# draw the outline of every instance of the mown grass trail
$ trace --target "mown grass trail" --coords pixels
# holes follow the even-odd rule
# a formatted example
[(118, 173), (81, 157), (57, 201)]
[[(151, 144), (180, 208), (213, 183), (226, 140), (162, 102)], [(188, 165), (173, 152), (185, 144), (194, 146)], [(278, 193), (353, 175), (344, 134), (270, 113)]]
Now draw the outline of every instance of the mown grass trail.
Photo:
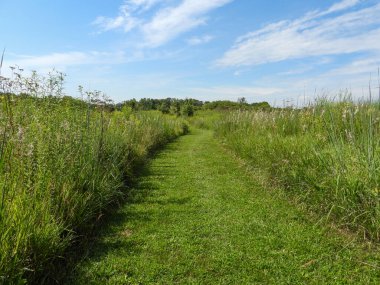
[(252, 174), (248, 175), (229, 154), (225, 153), (209, 131), (197, 130), (171, 144), (152, 161), (147, 174), (142, 177), (131, 198), (131, 202), (116, 213), (108, 226), (103, 229), (90, 254), (77, 268), (76, 273), (71, 276), (69, 284), (379, 284), (380, 278), (379, 260), (374, 253), (375, 249), (366, 250), (349, 239), (309, 220), (303, 212), (278, 195), (261, 187)]

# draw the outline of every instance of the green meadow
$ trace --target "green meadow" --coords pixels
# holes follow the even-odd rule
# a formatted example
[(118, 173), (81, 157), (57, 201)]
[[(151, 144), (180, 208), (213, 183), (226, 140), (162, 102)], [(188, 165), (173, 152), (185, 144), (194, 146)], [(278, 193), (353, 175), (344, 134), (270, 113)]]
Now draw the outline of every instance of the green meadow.
[(80, 87), (80, 100), (63, 95), (64, 74), (52, 71), (46, 78), (35, 73), (27, 78), (15, 69), (12, 78), (0, 78), (0, 284), (378, 284), (380, 280), (380, 195), (380, 104), (374, 101), (354, 101), (347, 95), (338, 100), (321, 99), (308, 106), (279, 108), (272, 107), (266, 102), (249, 104), (243, 99), (238, 102), (220, 101), (207, 103), (192, 99), (155, 99), (129, 100), (115, 105), (101, 91), (87, 91)]

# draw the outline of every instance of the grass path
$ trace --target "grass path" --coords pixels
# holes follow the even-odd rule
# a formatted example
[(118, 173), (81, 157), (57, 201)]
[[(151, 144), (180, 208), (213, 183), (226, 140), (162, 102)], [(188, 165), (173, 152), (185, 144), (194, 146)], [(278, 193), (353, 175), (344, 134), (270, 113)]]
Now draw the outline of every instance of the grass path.
[(78, 267), (68, 284), (380, 284), (380, 270), (377, 255), (354, 244), (350, 239), (331, 232), (325, 227), (312, 223), (303, 212), (275, 194), (262, 188), (254, 179), (253, 175), (248, 176), (233, 158), (223, 151), (209, 131), (196, 130), (192, 134), (182, 137), (158, 154), (149, 166), (148, 173), (140, 179), (129, 204), (120, 209), (112, 218), (108, 226), (103, 228), (89, 255)]

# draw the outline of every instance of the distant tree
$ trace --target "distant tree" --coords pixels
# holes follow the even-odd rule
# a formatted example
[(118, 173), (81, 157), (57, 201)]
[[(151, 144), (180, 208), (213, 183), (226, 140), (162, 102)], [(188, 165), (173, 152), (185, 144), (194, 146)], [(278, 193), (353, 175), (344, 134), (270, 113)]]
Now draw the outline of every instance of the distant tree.
[(194, 109), (193, 105), (187, 103), (183, 105), (182, 104), (181, 112), (182, 116), (189, 117), (194, 115)]
[(140, 110), (149, 110), (153, 109), (152, 106), (153, 108), (152, 104), (151, 99), (144, 98), (140, 99), (140, 100), (138, 105)]
[(181, 112), (181, 105), (179, 100), (177, 99), (173, 99), (171, 102), (170, 109), (170, 113), (177, 116), (180, 116)]
[(166, 101), (163, 101), (160, 105), (159, 110), (164, 114), (168, 114), (170, 111), (170, 105), (171, 107), (170, 101), (164, 100)]
[(267, 110), (271, 109), (271, 107), (269, 103), (264, 101), (265, 102), (253, 103), (251, 105), (254, 109), (258, 109)]
[(119, 109), (124, 106), (130, 107), (132, 110), (136, 110), (138, 107), (138, 103), (136, 99), (134, 97), (133, 99), (125, 101), (123, 103), (122, 102), (120, 107), (118, 103), (118, 109)]
[(241, 98), (237, 98), (239, 99), (237, 100), (239, 104), (243, 104), (241, 105), (246, 104), (247, 104), (246, 98), (244, 97), (239, 97)]

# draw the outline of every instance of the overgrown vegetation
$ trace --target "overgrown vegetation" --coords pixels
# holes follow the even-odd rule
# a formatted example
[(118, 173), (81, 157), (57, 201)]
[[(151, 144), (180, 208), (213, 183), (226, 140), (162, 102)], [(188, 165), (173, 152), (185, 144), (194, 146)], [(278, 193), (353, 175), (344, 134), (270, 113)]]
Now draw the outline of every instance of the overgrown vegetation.
[(164, 115), (157, 111), (135, 112), (130, 108), (124, 107), (114, 112), (111, 103), (100, 91), (88, 92), (80, 88), (84, 101), (63, 96), (64, 74), (52, 71), (47, 77), (41, 77), (35, 72), (29, 77), (22, 76), (22, 70), (15, 68), (12, 78), (0, 77), (0, 284), (22, 284), (26, 281), (41, 280), (44, 274), (49, 271), (52, 261), (63, 255), (65, 251), (79, 235), (85, 235), (89, 222), (103, 214), (102, 210), (124, 194), (124, 183), (133, 173), (133, 168), (144, 160), (151, 150), (186, 132), (187, 128), (183, 120)]
[(173, 98), (159, 99), (143, 98), (138, 101), (135, 99), (128, 100), (118, 104), (115, 106), (119, 109), (126, 106), (134, 110), (140, 110), (144, 111), (151, 110), (156, 110), (160, 111), (164, 114), (170, 114), (178, 116), (184, 115), (185, 116), (192, 116), (195, 110), (199, 110), (203, 107), (203, 102), (195, 99), (177, 99)]
[(258, 185), (262, 175), (246, 171), (229, 153), (224, 151), (213, 137), (212, 131), (195, 129), (191, 135), (182, 137), (171, 144), (153, 160), (147, 169), (147, 174), (139, 178), (131, 203), (119, 209), (91, 245), (85, 259), (80, 262), (65, 284), (75, 285), (84, 284), (115, 284), (263, 284), (379, 284), (380, 272), (378, 268), (380, 252), (368, 242), (364, 247), (343, 235), (312, 218), (305, 216), (305, 211), (286, 200), (282, 192), (276, 193)]
[(244, 97), (240, 97), (237, 102), (228, 101), (228, 100), (210, 102), (205, 100), (205, 102), (190, 98), (186, 99), (176, 99), (174, 98), (158, 99), (143, 98), (138, 101), (135, 99), (128, 100), (118, 104), (116, 107), (120, 109), (124, 106), (130, 107), (134, 110), (158, 110), (165, 114), (170, 114), (179, 116), (182, 115), (188, 117), (193, 116), (196, 111), (219, 110), (217, 111), (226, 110), (268, 110), (272, 107), (266, 102), (253, 103), (249, 104)]
[(360, 233), (373, 240), (380, 242), (380, 104), (371, 102), (354, 102), (349, 95), (338, 101), (320, 100), (313, 105), (303, 108), (273, 108), (266, 102), (248, 104), (244, 97), (235, 102), (226, 101), (204, 102), (193, 99), (151, 99), (131, 100), (115, 105), (101, 91), (86, 91), (80, 86), (81, 100), (65, 96), (63, 90), (64, 74), (54, 71), (43, 77), (34, 72), (28, 77), (22, 76), (22, 70), (14, 67), (12, 78), (0, 77), (0, 284), (23, 284), (27, 282), (42, 282), (47, 273), (52, 271), (53, 265), (80, 236), (86, 236), (93, 222), (101, 216), (106, 207), (122, 198), (126, 192), (126, 182), (134, 176), (134, 168), (144, 163), (150, 151), (187, 132), (188, 128), (186, 121), (199, 128), (214, 129), (217, 137), (239, 156), (258, 169), (265, 172), (273, 183), (280, 186), (321, 216), (334, 218), (334, 223)]
[(215, 124), (216, 134), (228, 147), (255, 167), (267, 171), (272, 181), (283, 186), (288, 192), (297, 197), (316, 212), (329, 217), (335, 217), (334, 221), (341, 226), (358, 231), (370, 238), (379, 241), (380, 237), (380, 109), (379, 103), (363, 102), (355, 102), (346, 96), (340, 101), (319, 100), (315, 105), (301, 109), (294, 108), (276, 109), (269, 111), (237, 111), (226, 114)]
[(268, 102), (264, 102), (254, 103), (249, 104), (244, 97), (238, 99), (238, 102), (227, 101), (227, 100), (223, 101), (219, 101), (207, 102), (203, 105), (203, 109), (206, 110), (216, 110), (220, 111), (225, 110), (268, 110), (272, 109)]

